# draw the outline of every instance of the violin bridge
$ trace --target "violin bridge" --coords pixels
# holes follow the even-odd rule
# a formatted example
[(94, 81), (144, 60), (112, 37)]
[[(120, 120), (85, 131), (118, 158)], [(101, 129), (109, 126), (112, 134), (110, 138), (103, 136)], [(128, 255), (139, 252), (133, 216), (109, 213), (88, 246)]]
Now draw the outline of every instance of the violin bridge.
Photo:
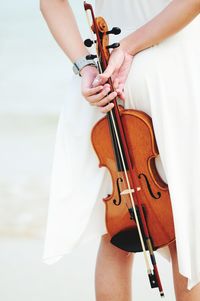
[[(126, 189), (122, 191), (119, 193), (122, 195), (130, 194), (135, 192), (135, 189)], [(139, 191), (141, 190), (141, 187), (138, 187), (136, 188), (138, 192)]]
[(121, 190), (120, 194), (123, 195), (134, 193), (136, 191), (133, 189), (126, 189), (122, 191)]

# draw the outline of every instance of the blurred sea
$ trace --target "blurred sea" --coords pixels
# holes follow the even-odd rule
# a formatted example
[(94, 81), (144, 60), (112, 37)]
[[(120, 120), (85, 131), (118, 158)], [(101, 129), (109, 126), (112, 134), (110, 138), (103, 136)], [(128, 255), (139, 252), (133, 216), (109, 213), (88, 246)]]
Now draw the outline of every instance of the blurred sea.
[[(71, 74), (71, 63), (57, 45), (50, 33), (39, 9), (39, 2), (34, 0), (27, 1), (21, 0), (19, 1), (1, 1), (0, 20), (0, 64), (1, 68), (0, 75), (0, 235), (7, 236), (22, 236), (41, 237), (44, 233), (47, 211), (48, 197), (54, 146), (58, 117), (63, 103), (66, 99), (67, 81)], [(74, 0), (70, 1), (84, 36), (88, 30), (83, 8), (83, 1)]]

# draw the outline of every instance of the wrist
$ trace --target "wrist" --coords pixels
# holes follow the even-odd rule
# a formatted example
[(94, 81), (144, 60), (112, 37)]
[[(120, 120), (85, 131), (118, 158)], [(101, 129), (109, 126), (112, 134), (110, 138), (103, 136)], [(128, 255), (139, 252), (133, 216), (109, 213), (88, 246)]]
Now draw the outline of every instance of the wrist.
[(91, 58), (92, 59), (85, 57), (81, 57), (76, 60), (73, 65), (73, 70), (75, 74), (79, 74), (81, 77), (81, 71), (84, 67), (88, 66), (92, 66), (96, 67), (96, 65), (95, 61)]
[(124, 52), (128, 53), (128, 54), (133, 56), (140, 51), (137, 46), (137, 44), (135, 40), (134, 41), (134, 37), (133, 34), (130, 34), (130, 35), (126, 37), (120, 41), (120, 46)]

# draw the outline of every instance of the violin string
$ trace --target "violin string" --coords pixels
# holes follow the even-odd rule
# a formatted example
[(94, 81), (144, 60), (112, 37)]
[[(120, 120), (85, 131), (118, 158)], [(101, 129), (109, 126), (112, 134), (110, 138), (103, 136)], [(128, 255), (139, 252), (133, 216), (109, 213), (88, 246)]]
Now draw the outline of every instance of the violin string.
[[(151, 272), (150, 264), (148, 259), (147, 252), (145, 246), (143, 237), (139, 220), (135, 205), (133, 196), (131, 192), (131, 187), (128, 176), (125, 164), (125, 161), (123, 156), (122, 149), (119, 138), (117, 130), (116, 125), (113, 114), (113, 113), (112, 109), (110, 112), (111, 116), (111, 119), (114, 127), (114, 131), (117, 139), (117, 143), (119, 148), (121, 158), (127, 184), (130, 198), (132, 207), (133, 209), (136, 222), (140, 239), (141, 244), (145, 261), (147, 269), (148, 274), (152, 273)], [(93, 41), (93, 45), (95, 45), (95, 42), (94, 34), (91, 28), (90, 23), (89, 15), (87, 11), (85, 11), (88, 24), (90, 30), (91, 40)], [(97, 52), (97, 47), (95, 47), (97, 56), (99, 71), (101, 73), (103, 73), (100, 62), (100, 60), (99, 56)], [(97, 44), (99, 42), (97, 41), (96, 41)]]

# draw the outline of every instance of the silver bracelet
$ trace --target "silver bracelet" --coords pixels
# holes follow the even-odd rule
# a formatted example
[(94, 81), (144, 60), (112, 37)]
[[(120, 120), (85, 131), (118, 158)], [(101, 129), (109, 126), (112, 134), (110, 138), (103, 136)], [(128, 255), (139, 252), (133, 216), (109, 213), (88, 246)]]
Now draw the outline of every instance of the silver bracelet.
[(73, 67), (73, 71), (75, 74), (79, 74), (81, 77), (80, 72), (85, 66), (93, 66), (97, 68), (97, 66), (94, 60), (90, 59), (91, 60), (88, 60), (84, 57), (82, 57), (78, 59), (74, 62)]

